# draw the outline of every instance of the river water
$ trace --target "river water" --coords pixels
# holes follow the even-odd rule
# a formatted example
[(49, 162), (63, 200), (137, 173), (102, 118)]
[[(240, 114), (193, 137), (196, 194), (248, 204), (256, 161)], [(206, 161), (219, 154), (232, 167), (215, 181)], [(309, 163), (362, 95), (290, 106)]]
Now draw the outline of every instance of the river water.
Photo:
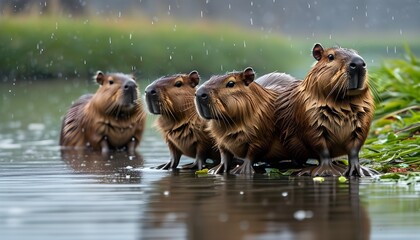
[[(123, 153), (115, 153), (106, 158), (94, 153), (82, 154), (71, 152), (61, 152), (57, 143), (62, 116), (71, 102), (83, 93), (95, 91), (96, 87), (93, 83), (68, 80), (57, 80), (49, 82), (38, 81), (21, 83), (9, 82), (0, 84), (1, 101), (0, 132), (0, 235), (2, 240), (16, 239), (184, 239), (417, 239), (420, 235), (420, 185), (414, 184), (384, 183), (371, 178), (353, 179), (346, 183), (339, 183), (336, 178), (326, 178), (325, 183), (314, 182), (310, 177), (271, 177), (267, 175), (241, 176), (232, 175), (198, 176), (192, 171), (165, 171), (152, 168), (169, 160), (169, 153), (163, 140), (151, 126), (154, 117), (149, 115), (148, 126), (136, 156), (127, 156)], [(191, 159), (182, 158), (181, 164), (191, 163)], [(148, 83), (140, 83), (142, 90)]]

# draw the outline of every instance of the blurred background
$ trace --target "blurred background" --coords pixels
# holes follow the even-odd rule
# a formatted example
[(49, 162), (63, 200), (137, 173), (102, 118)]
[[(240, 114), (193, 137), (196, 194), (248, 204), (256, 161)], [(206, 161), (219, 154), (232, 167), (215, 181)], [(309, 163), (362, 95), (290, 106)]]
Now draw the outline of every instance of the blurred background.
[(1, 82), (41, 79), (59, 79), (88, 78), (99, 69), (105, 71), (135, 72), (138, 78), (149, 82), (162, 75), (198, 70), (203, 78), (213, 75), (252, 66), (259, 75), (274, 71), (288, 72), (300, 78), (304, 77), (313, 61), (310, 52), (314, 43), (321, 42), (325, 47), (340, 46), (358, 50), (370, 67), (379, 66), (384, 59), (404, 56), (407, 46), (416, 54), (420, 53), (420, 0), (346, 0), (342, 1), (328, 0), (293, 1), (271, 0), (258, 1), (228, 0), (130, 0), (123, 1), (99, 0), (84, 1), (78, 0), (0, 0), (0, 78)]

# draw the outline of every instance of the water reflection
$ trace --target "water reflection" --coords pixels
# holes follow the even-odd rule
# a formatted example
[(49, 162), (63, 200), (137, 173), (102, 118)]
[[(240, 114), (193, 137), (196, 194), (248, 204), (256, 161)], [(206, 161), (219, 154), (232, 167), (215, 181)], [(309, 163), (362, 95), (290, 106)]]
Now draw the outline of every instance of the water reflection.
[(332, 239), (369, 239), (370, 233), (370, 221), (366, 210), (360, 203), (358, 179), (353, 179), (345, 184), (338, 184), (337, 179), (331, 178), (322, 183), (315, 183), (311, 178), (269, 179), (265, 176), (257, 175), (251, 178), (240, 176), (197, 177), (192, 180), (190, 174), (180, 172), (166, 177), (156, 182), (152, 188), (161, 191), (151, 196), (145, 218), (140, 225), (145, 238), (159, 237), (168, 238), (207, 239)]
[(79, 149), (69, 148), (63, 148), (61, 151), (61, 156), (63, 161), (77, 173), (101, 175), (100, 181), (104, 183), (136, 183), (140, 181), (140, 172), (135, 169), (142, 167), (144, 162), (142, 155), (136, 152), (134, 155), (129, 155), (125, 152), (121, 151), (104, 154), (100, 152)]

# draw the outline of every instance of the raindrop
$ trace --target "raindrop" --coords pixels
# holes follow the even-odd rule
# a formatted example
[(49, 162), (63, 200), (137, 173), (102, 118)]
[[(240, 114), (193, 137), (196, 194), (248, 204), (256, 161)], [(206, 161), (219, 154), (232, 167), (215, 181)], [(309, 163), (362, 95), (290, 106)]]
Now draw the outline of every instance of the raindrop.
[(252, 2), (251, 0), (250, 5), (253, 6), (253, 1)]
[(250, 18), (250, 24), (253, 25), (253, 20), (254, 19)]
[(200, 15), (202, 19), (203, 17), (203, 11), (200, 11)]
[(85, 61), (84, 59), (84, 65), (88, 64), (87, 63), (86, 59)]
[(170, 194), (170, 192), (169, 191), (165, 191), (162, 193), (166, 196), (169, 196)]
[(282, 196), (285, 197), (287, 197), (288, 196), (288, 192), (282, 192)]
[(300, 221), (308, 218), (312, 218), (313, 217), (313, 213), (314, 212), (310, 211), (299, 210), (294, 213), (294, 217), (295, 219)]
[(112, 39), (113, 38), (109, 37), (109, 44), (112, 44)]
[(121, 18), (121, 11), (119, 11), (118, 17)]
[(354, 22), (354, 17), (353, 18), (352, 16), (351, 21)]
[(246, 41), (244, 39), (243, 44), (244, 48), (248, 47), (246, 45)]
[(169, 59), (172, 60), (172, 55), (171, 56), (170, 54)]
[(129, 38), (131, 41), (132, 37), (132, 33), (129, 34)]
[(332, 34), (330, 34), (329, 37), (330, 41), (332, 38)]
[(312, 8), (311, 7), (310, 3), (306, 3), (308, 4), (308, 9)]
[(316, 16), (316, 20), (319, 21), (320, 21), (320, 16)]
[(55, 27), (56, 31), (58, 28), (58, 22), (56, 22)]
[(389, 53), (389, 46), (386, 46), (386, 51), (388, 55)]
[(244, 192), (242, 191), (239, 192), (240, 195), (244, 195)]
[(231, 8), (231, 4), (229, 2), (228, 7), (229, 11)]
[(402, 29), (400, 29), (400, 35), (403, 35)]

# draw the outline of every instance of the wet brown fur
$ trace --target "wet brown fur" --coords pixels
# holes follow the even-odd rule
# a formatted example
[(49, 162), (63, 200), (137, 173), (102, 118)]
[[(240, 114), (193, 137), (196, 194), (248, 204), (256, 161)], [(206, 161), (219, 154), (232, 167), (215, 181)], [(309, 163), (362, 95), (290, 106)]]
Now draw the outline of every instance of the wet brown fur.
[[(368, 134), (374, 111), (374, 102), (368, 86), (367, 71), (361, 88), (353, 90), (348, 90), (349, 75), (347, 67), (351, 58), (358, 55), (352, 50), (339, 48), (330, 48), (324, 50), (319, 60), (312, 68), (302, 82), (295, 82), (281, 92), (277, 102), (277, 125), (280, 131), (282, 144), (287, 150), (289, 157), (303, 162), (310, 158), (320, 159), (321, 166), (305, 172), (315, 175), (339, 175), (343, 173), (347, 175), (365, 175), (359, 168), (358, 153)], [(346, 171), (331, 164), (331, 158), (348, 154), (350, 165)], [(330, 61), (327, 56), (334, 55), (334, 60)]]
[(116, 149), (125, 148), (129, 151), (133, 152), (140, 142), (143, 133), (146, 115), (137, 89), (137, 99), (128, 105), (122, 90), (122, 84), (128, 81), (134, 81), (132, 76), (118, 73), (109, 74), (105, 74), (98, 72), (96, 78), (100, 86), (95, 94), (85, 95), (81, 97), (70, 107), (63, 120), (60, 138), (60, 145), (64, 146), (75, 147), (89, 148), (106, 152), (110, 149)]
[[(286, 74), (279, 74), (275, 73), (263, 76), (258, 82), (253, 82), (254, 76), (253, 69), (249, 68), (242, 72), (235, 72), (224, 75), (211, 77), (201, 88), (205, 88), (209, 96), (210, 101), (209, 105), (212, 117), (209, 123), (209, 128), (212, 135), (216, 140), (218, 146), (222, 154), (222, 164), (213, 169), (211, 173), (217, 173), (223, 170), (227, 172), (233, 156), (244, 160), (244, 164), (240, 167), (233, 169), (231, 173), (254, 173), (252, 166), (255, 160), (275, 158), (282, 150), (275, 132), (275, 101), (277, 97), (277, 93), (276, 88), (281, 87), (279, 78), (283, 78), (288, 81), (294, 79)], [(235, 83), (235, 87), (227, 87), (227, 83), (231, 81)]]
[[(206, 159), (211, 159), (217, 162), (220, 162), (220, 154), (218, 150), (215, 146), (215, 143), (207, 129), (207, 122), (200, 118), (197, 113), (194, 104), (194, 98), (197, 84), (199, 83), (199, 74), (194, 71), (189, 74), (180, 74), (159, 78), (149, 85), (155, 89), (159, 97), (159, 102), (161, 113), (155, 122), (155, 127), (160, 131), (168, 146), (171, 154), (171, 161), (160, 167), (164, 169), (175, 168), (178, 166), (181, 155), (184, 155), (196, 159), (194, 163), (182, 166), (185, 168), (195, 168), (202, 169)], [(179, 87), (175, 86), (178, 81), (183, 84)]]

